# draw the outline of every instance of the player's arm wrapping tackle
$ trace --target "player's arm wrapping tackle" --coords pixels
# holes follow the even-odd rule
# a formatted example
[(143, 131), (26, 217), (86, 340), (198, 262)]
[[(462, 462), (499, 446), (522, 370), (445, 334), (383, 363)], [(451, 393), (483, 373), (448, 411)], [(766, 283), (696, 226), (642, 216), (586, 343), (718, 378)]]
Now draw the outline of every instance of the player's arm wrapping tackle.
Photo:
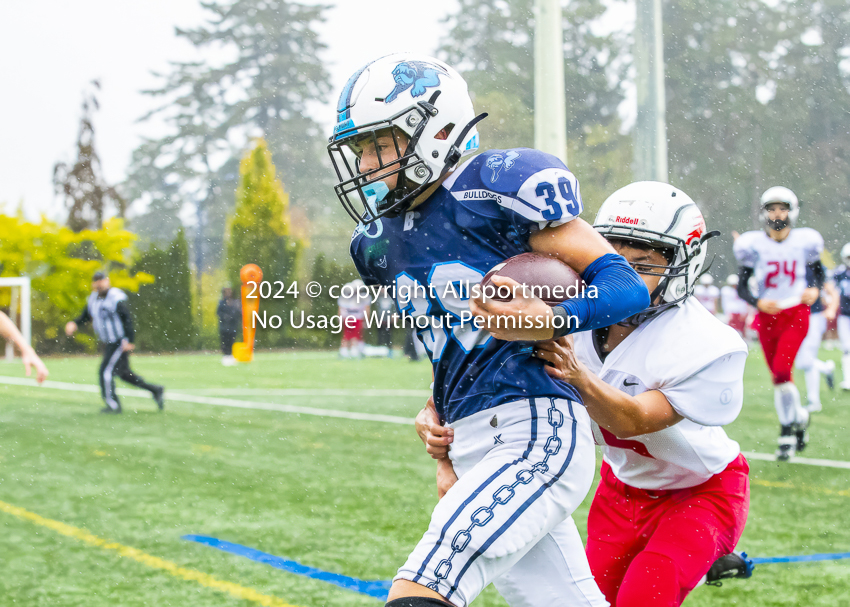
[(578, 389), (591, 418), (618, 438), (628, 438), (659, 431), (676, 424), (684, 418), (670, 404), (662, 392), (655, 390), (650, 390), (634, 397), (606, 383), (592, 373), (577, 357), (573, 346), (572, 337), (565, 337), (556, 341), (540, 343), (535, 350), (535, 356), (548, 362), (546, 370), (551, 376), (569, 383)]

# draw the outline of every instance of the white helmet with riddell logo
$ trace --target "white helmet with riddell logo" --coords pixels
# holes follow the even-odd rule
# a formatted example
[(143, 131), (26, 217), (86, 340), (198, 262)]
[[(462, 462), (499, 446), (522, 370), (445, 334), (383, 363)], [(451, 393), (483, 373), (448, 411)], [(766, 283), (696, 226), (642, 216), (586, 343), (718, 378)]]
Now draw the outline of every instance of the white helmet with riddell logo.
[(631, 319), (630, 323), (637, 324), (674, 305), (681, 305), (692, 293), (704, 266), (707, 249), (706, 241), (720, 232), (707, 232), (703, 215), (692, 199), (682, 191), (670, 185), (659, 182), (645, 181), (630, 184), (618, 190), (602, 203), (593, 227), (607, 239), (629, 242), (636, 242), (664, 252), (669, 260), (668, 266), (654, 266), (646, 263), (635, 269), (641, 274), (664, 274), (654, 292), (650, 294), (651, 306)]
[[(418, 194), (457, 165), (461, 157), (478, 151), (479, 139), (475, 126), (486, 114), (476, 116), (465, 80), (453, 69), (439, 60), (420, 54), (400, 53), (382, 57), (367, 64), (352, 75), (341, 92), (337, 108), (337, 121), (327, 147), (339, 181), (334, 190), (346, 211), (359, 223), (367, 224), (384, 215), (394, 216), (406, 210)], [(359, 155), (364, 141), (371, 137), (377, 146), (377, 135), (381, 133), (400, 132), (406, 134), (407, 146), (396, 140), (397, 159), (367, 173), (359, 174)], [(398, 174), (397, 186), (390, 192), (382, 181), (392, 174)]]
[[(784, 229), (788, 225), (794, 226), (798, 218), (800, 209), (798, 199), (794, 192), (787, 188), (782, 186), (774, 186), (765, 191), (762, 195), (760, 201), (760, 212), (759, 216), (763, 225), (777, 231)], [(787, 221), (774, 220), (774, 221), (769, 220), (766, 208), (771, 203), (781, 203), (787, 205), (789, 211)]]

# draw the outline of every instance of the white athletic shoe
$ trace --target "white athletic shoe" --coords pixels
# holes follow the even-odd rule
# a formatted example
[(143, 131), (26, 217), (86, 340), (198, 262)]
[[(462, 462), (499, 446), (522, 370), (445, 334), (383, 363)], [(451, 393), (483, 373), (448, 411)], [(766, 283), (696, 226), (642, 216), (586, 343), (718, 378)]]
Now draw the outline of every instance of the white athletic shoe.
[(776, 461), (787, 461), (796, 454), (798, 440), (795, 433), (796, 428), (794, 424), (781, 426), (781, 432), (778, 438), (778, 447), (775, 453)]

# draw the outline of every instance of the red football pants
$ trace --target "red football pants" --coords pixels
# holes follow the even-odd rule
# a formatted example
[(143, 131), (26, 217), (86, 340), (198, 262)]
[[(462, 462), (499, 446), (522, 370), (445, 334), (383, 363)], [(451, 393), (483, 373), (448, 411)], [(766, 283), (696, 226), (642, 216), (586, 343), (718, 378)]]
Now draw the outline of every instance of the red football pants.
[(758, 336), (775, 385), (792, 381), (792, 368), (799, 349), (807, 334), (809, 325), (810, 309), (808, 305), (801, 304), (785, 310), (775, 315), (769, 315), (759, 311), (756, 315)]
[(612, 607), (674, 607), (679, 605), (707, 572), (716, 559), (733, 551), (744, 529), (749, 507), (748, 463), (740, 454), (727, 468), (704, 483), (693, 488), (665, 491), (647, 491), (628, 486), (618, 480), (607, 463), (602, 464), (602, 478), (590, 508), (588, 523), (587, 555), (592, 572), (600, 589)]
[(342, 341), (348, 341), (352, 340), (357, 341), (363, 341), (363, 330), (364, 322), (362, 318), (353, 320), (349, 317), (344, 319), (343, 324), (343, 330)]

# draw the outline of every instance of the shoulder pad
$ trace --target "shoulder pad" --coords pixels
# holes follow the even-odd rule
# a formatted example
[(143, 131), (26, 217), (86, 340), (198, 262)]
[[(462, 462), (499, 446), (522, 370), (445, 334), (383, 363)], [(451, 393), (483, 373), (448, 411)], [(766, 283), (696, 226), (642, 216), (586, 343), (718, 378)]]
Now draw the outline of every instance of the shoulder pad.
[(549, 154), (529, 148), (517, 148), (504, 150), (490, 150), (480, 155), (480, 179), (483, 187), (502, 194), (515, 195), (529, 178), (539, 172), (548, 169), (559, 169), (569, 173), (568, 169), (561, 160)]
[(823, 238), (817, 230), (808, 227), (796, 228), (801, 238), (802, 236), (806, 245), (817, 248), (819, 251), (823, 249), (824, 243)]

